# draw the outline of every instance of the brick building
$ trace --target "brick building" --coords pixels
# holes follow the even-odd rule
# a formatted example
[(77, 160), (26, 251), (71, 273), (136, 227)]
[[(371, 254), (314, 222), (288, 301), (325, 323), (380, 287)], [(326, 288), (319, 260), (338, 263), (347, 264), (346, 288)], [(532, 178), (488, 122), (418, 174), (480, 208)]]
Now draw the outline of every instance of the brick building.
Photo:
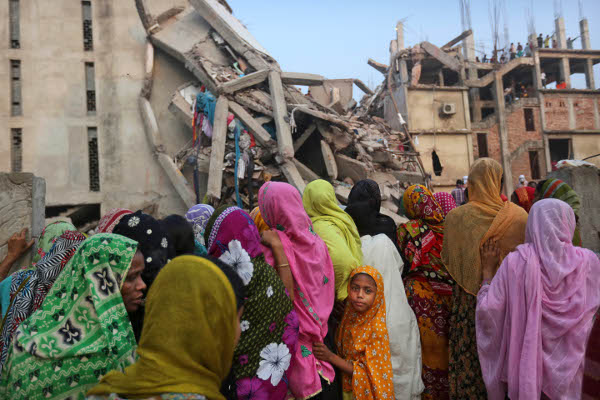
[[(538, 48), (535, 34), (530, 36), (530, 48), (522, 56), (503, 63), (483, 63), (475, 56), (473, 31), (469, 30), (440, 47), (425, 41), (410, 48), (404, 48), (402, 23), (396, 27), (397, 37), (390, 45), (390, 66), (370, 61), (370, 65), (387, 76), (378, 94), (383, 104), (380, 112), (391, 125), (400, 128), (400, 113), (413, 137), (413, 146), (420, 153), (425, 167), (432, 176), (431, 183), (438, 190), (447, 190), (454, 186), (455, 180), (467, 174), (474, 160), (485, 156), (497, 159), (510, 174), (505, 174), (505, 193), (511, 194), (518, 182), (519, 175), (525, 175), (527, 180), (543, 179), (553, 168), (553, 164), (562, 159), (584, 159), (600, 153), (600, 91), (595, 88), (593, 66), (600, 62), (600, 50), (591, 50), (587, 19), (580, 20), (582, 49), (572, 49), (572, 42), (568, 47), (563, 18), (555, 20), (557, 48)], [(585, 74), (586, 89), (571, 88), (572, 74)], [(443, 170), (434, 171), (435, 156), (444, 165)], [(600, 167), (600, 156), (588, 159)]]

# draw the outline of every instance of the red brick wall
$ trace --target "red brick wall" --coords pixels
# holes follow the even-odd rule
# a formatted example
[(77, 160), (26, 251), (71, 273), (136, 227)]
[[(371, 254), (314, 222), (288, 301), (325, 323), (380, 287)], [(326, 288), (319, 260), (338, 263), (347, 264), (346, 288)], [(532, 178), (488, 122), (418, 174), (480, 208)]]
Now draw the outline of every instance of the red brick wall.
[[(542, 131), (539, 107), (519, 107), (507, 117), (508, 139), (509, 154), (512, 153), (525, 143), (532, 141), (542, 142)], [(477, 133), (487, 133), (488, 151), (490, 157), (501, 163), (501, 158), (500, 139), (498, 131), (498, 125), (496, 124), (488, 129), (474, 129), (473, 144), (474, 142), (474, 157), (479, 158), (479, 150), (477, 144)], [(529, 161), (529, 149), (523, 149), (525, 150), (512, 161), (512, 169), (513, 183), (516, 187), (519, 175), (525, 175), (529, 181), (531, 178), (531, 171)], [(531, 108), (533, 111), (535, 131), (527, 131), (525, 123), (524, 108)], [(540, 173), (545, 176), (545, 164), (543, 151), (538, 151)]]
[(591, 97), (575, 98), (573, 100), (575, 114), (576, 126), (576, 130), (591, 130), (595, 129), (594, 124), (594, 103), (595, 99)]
[(550, 96), (544, 96), (545, 108), (546, 130), (569, 130), (568, 103), (565, 95), (552, 95)]

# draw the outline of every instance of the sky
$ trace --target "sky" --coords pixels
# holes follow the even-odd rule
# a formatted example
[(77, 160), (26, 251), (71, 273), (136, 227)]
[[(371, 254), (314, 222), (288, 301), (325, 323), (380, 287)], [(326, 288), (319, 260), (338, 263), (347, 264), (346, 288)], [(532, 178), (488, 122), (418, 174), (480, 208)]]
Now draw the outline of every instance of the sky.
[[(373, 0), (369, 1), (347, 0), (227, 0), (236, 16), (279, 63), (284, 71), (314, 73), (330, 78), (359, 78), (373, 89), (383, 80), (382, 74), (366, 64), (369, 58), (385, 64), (389, 64), (389, 42), (396, 36), (395, 27), (398, 20), (404, 20), (405, 46), (409, 47), (422, 41), (427, 40), (436, 45), (441, 46), (462, 32), (459, 0)], [(536, 33), (551, 34), (554, 30), (555, 3), (562, 4), (562, 13), (564, 17), (567, 37), (579, 37), (579, 0), (506, 0), (507, 22), (511, 42), (526, 42), (528, 33), (526, 16), (528, 9), (533, 9)], [(489, 55), (492, 45), (488, 5), (490, 0), (471, 0), (471, 16), (477, 50), (484, 46)], [(600, 0), (582, 0), (584, 15), (588, 18), (592, 48), (600, 49)], [(586, 85), (582, 77), (573, 78), (573, 86), (582, 88)], [(600, 64), (595, 67), (596, 86), (600, 87)], [(355, 98), (360, 99), (363, 93), (355, 86)], [(581, 40), (576, 40), (574, 48), (581, 48)]]

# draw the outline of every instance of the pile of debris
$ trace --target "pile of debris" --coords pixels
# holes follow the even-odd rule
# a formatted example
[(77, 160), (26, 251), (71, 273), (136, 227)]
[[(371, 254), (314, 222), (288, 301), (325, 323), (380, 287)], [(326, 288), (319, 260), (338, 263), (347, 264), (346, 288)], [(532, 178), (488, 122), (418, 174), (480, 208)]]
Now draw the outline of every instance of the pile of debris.
[[(215, 205), (234, 202), (245, 208), (254, 207), (257, 189), (267, 180), (285, 180), (302, 192), (307, 182), (322, 178), (332, 182), (339, 200), (344, 203), (354, 182), (370, 177), (380, 184), (388, 214), (395, 214), (405, 185), (425, 181), (407, 134), (393, 130), (382, 118), (361, 112), (352, 96), (353, 84), (368, 94), (373, 94), (363, 83), (355, 79), (328, 80), (319, 75), (281, 71), (279, 65), (232, 14), (225, 1), (209, 0), (191, 0), (188, 8), (171, 10), (155, 18), (144, 9), (144, 0), (137, 0), (136, 4), (150, 40), (147, 62), (147, 81), (141, 95), (141, 108), (148, 136), (163, 166), (186, 203), (196, 203), (199, 189), (190, 185), (182, 189), (180, 170), (185, 163), (192, 162), (197, 171), (208, 173), (207, 200)], [(169, 109), (192, 129), (194, 138), (188, 147), (174, 157), (165, 156), (149, 101), (152, 75), (153, 45), (179, 60), (199, 80), (182, 85), (173, 95)], [(296, 86), (308, 86), (308, 94), (303, 94)]]

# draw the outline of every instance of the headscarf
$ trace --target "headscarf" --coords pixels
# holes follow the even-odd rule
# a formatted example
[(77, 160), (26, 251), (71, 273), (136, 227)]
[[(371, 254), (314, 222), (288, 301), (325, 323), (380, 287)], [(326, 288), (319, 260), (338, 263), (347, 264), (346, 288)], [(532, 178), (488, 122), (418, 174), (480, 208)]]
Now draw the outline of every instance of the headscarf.
[(456, 202), (454, 198), (450, 193), (444, 192), (438, 192), (433, 194), (435, 199), (441, 207), (443, 211), (444, 217), (448, 215), (448, 213), (457, 207)]
[(288, 391), (288, 379), (287, 374), (291, 358), (296, 349), (298, 334), (298, 318), (291, 301), (281, 280), (272, 266), (266, 263), (260, 243), (261, 238), (250, 216), (240, 208), (223, 206), (215, 211), (208, 222), (204, 237), (209, 247), (209, 255), (217, 258), (232, 267), (242, 279), (247, 289), (247, 299), (241, 321), (243, 332), (234, 353), (232, 371), (238, 398), (246, 398), (252, 393), (256, 396), (272, 399), (283, 399)]
[(204, 239), (204, 232), (209, 219), (215, 210), (213, 207), (207, 204), (197, 204), (189, 209), (185, 215), (185, 217), (189, 222), (193, 224), (194, 232), (196, 240), (202, 245), (205, 246)]
[(88, 395), (107, 395), (113, 393), (130, 398), (146, 398), (165, 393), (189, 393), (200, 394), (211, 400), (221, 400), (220, 385), (229, 372), (233, 355), (237, 316), (235, 293), (225, 274), (213, 263), (204, 258), (186, 255), (178, 257), (167, 265), (159, 274), (148, 295), (146, 309), (146, 322), (137, 352), (139, 356), (138, 361), (121, 372), (113, 371), (104, 376), (98, 385), (89, 391)]
[(350, 302), (346, 304), (344, 315), (337, 334), (337, 344), (340, 357), (353, 363), (353, 375), (343, 374), (343, 392), (352, 392), (355, 400), (394, 399), (394, 389), (392, 379), (392, 367), (388, 333), (386, 325), (386, 306), (384, 294), (384, 285), (382, 276), (375, 268), (368, 266), (361, 266), (352, 271), (348, 286), (349, 293), (352, 280), (357, 274), (366, 274), (375, 280), (377, 287), (374, 303), (367, 311), (359, 313), (354, 310)]
[(12, 275), (10, 301), (9, 307), (5, 317), (2, 322), (0, 341), (0, 373), (7, 357), (13, 334), (19, 325), (23, 321), (36, 311), (41, 305), (51, 287), (67, 263), (72, 257), (79, 246), (85, 239), (84, 235), (76, 231), (66, 231), (56, 241), (52, 247), (36, 265), (34, 269), (18, 271)]
[(581, 397), (584, 358), (587, 338), (592, 327), (594, 315), (600, 304), (600, 285), (597, 278), (600, 273), (600, 262), (595, 254), (588, 250), (572, 245), (571, 240), (575, 227), (575, 217), (571, 208), (563, 202), (553, 199), (536, 202), (530, 212), (526, 230), (526, 242), (506, 257), (490, 285), (484, 285), (478, 296), (476, 319), (477, 343), (482, 372), (490, 399), (504, 399), (506, 391), (511, 399), (538, 399), (542, 392), (552, 399), (575, 399)]
[(361, 237), (366, 235), (375, 236), (379, 234), (386, 234), (392, 241), (395, 245), (397, 239), (396, 232), (397, 226), (392, 218), (380, 213), (381, 203), (381, 195), (379, 185), (371, 179), (359, 180), (354, 186), (349, 193), (347, 206), (345, 210), (353, 219)]
[[(327, 323), (334, 304), (335, 292), (333, 266), (325, 243), (314, 231), (309, 217), (304, 210), (301, 197), (297, 189), (286, 183), (270, 181), (264, 184), (259, 191), (258, 202), (264, 220), (278, 235), (289, 263), (295, 286), (294, 307), (298, 315), (299, 323), (299, 333), (298, 346), (292, 357), (289, 375), (290, 392), (297, 398), (307, 398), (315, 395), (322, 390), (320, 376), (331, 382), (336, 374), (329, 362), (317, 361), (312, 352), (312, 344), (316, 342), (323, 343), (328, 328)], [(265, 259), (269, 264), (276, 265), (271, 249), (264, 249)]]
[(76, 227), (70, 223), (62, 221), (58, 221), (47, 225), (43, 230), (40, 236), (38, 241), (37, 250), (33, 256), (32, 260), (32, 264), (34, 265), (41, 260), (44, 256), (52, 247), (54, 243), (61, 235), (67, 231), (77, 231)]
[(384, 285), (384, 291), (386, 319), (393, 374), (394, 391), (396, 399), (412, 399), (419, 398), (424, 388), (421, 375), (422, 371), (421, 345), (419, 327), (414, 313), (408, 303), (401, 275), (403, 266), (403, 261), (395, 246), (387, 236), (383, 234), (373, 236), (365, 236), (361, 238), (365, 264), (370, 265), (377, 269), (382, 277)]
[(495, 160), (488, 158), (480, 158), (472, 166), (469, 177), (469, 202), (451, 211), (446, 218), (442, 256), (442, 260), (448, 271), (457, 283), (468, 293), (475, 296), (479, 289), (481, 278), (480, 246), (491, 238), (496, 240), (500, 249), (500, 260), (524, 242), (527, 214), (524, 209), (511, 202), (503, 202), (500, 196), (501, 184), (503, 172), (501, 165)]
[(525, 209), (529, 214), (535, 195), (535, 189), (528, 186), (517, 188), (514, 192), (515, 196), (516, 196), (518, 201), (518, 205)]
[[(581, 201), (579, 195), (566, 183), (560, 180), (552, 178), (545, 181), (539, 190), (541, 194), (541, 198), (552, 198), (564, 201), (571, 206), (577, 219), (579, 218), (579, 214), (581, 207)], [(573, 244), (581, 247), (582, 243), (580, 231), (577, 225), (573, 237)]]
[[(164, 230), (159, 222), (151, 216), (140, 210), (132, 214), (125, 215), (115, 227), (113, 233), (122, 235), (138, 242), (138, 247), (144, 256), (145, 266), (142, 275), (142, 279), (149, 289), (161, 268), (168, 262), (168, 247), (169, 249), (168, 234)], [(138, 310), (129, 315), (136, 339), (140, 339), (144, 317), (144, 307), (139, 307)]]
[(360, 237), (353, 219), (339, 207), (333, 187), (330, 183), (324, 180), (316, 180), (309, 183), (304, 190), (303, 199), (304, 208), (311, 219), (315, 231), (326, 244), (334, 267), (336, 292), (338, 300), (343, 300), (348, 296), (347, 289), (347, 284), (351, 271), (362, 264), (362, 254)]
[(137, 245), (135, 241), (114, 234), (97, 234), (84, 241), (53, 284), (40, 308), (21, 324), (16, 331), (1, 380), (0, 397), (14, 399), (32, 398), (63, 399), (70, 396), (74, 398), (80, 397), (104, 375), (109, 371), (123, 368), (134, 361), (135, 339), (120, 291), (129, 270)]
[(112, 233), (113, 229), (120, 221), (125, 215), (132, 214), (133, 211), (123, 208), (116, 208), (112, 209), (101, 218), (98, 224), (97, 229), (97, 233)]
[(444, 215), (441, 207), (434, 198), (429, 189), (422, 185), (414, 185), (406, 189), (403, 198), (403, 204), (407, 217), (411, 218), (408, 222), (400, 225), (398, 229), (398, 243), (402, 255), (407, 264), (407, 270), (404, 276), (414, 274), (430, 282), (433, 289), (436, 293), (443, 295), (450, 295), (452, 281), (441, 260), (441, 256), (444, 234)]
[(254, 208), (250, 214), (250, 217), (253, 219), (256, 226), (260, 234), (261, 234), (265, 231), (270, 229), (266, 223), (264, 221), (260, 212), (260, 208), (258, 206)]

